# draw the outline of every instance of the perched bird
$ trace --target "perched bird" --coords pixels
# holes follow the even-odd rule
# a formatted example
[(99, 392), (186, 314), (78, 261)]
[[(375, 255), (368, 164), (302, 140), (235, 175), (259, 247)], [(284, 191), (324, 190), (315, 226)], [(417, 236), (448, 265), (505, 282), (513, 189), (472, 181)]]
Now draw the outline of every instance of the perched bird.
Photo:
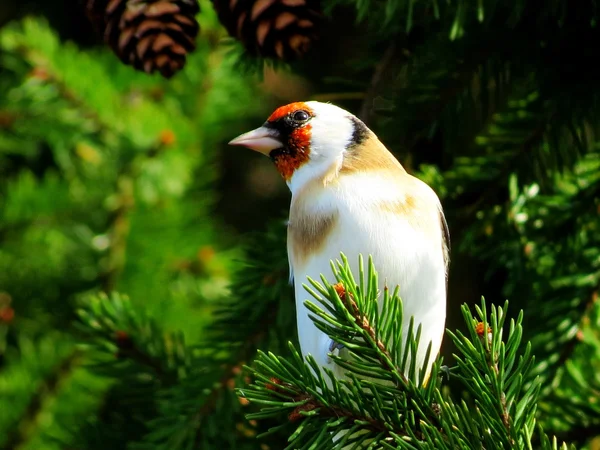
[(416, 367), (422, 367), (428, 344), (432, 345), (430, 364), (440, 350), (445, 324), (449, 233), (439, 199), (429, 186), (409, 174), (366, 125), (352, 114), (332, 104), (309, 101), (292, 103), (276, 109), (262, 126), (232, 140), (229, 144), (244, 146), (269, 156), (289, 187), (292, 195), (288, 226), (288, 255), (291, 273), (295, 281), (298, 334), (303, 355), (311, 354), (320, 366), (329, 368), (339, 377), (343, 377), (343, 369), (333, 363), (328, 355), (336, 345), (313, 324), (303, 303), (310, 297), (302, 285), (309, 277), (318, 280), (321, 273), (333, 282), (330, 261), (339, 259), (341, 251), (347, 256), (354, 274), (358, 274), (358, 255), (362, 254), (365, 259), (370, 255), (379, 274), (380, 291), (386, 286), (393, 290), (398, 284), (404, 312), (404, 333), (408, 330), (409, 318), (414, 315), (415, 327), (422, 326)]

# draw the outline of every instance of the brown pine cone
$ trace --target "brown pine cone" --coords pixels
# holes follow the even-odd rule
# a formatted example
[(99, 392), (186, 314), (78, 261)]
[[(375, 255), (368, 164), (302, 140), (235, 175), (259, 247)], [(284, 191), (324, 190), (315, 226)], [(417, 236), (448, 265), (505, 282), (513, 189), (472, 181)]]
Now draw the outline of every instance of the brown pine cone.
[(288, 61), (299, 58), (306, 54), (315, 40), (318, 39), (318, 30), (322, 17), (319, 0), (212, 0), (214, 6), (220, 20), (231, 36), (241, 41), (250, 54)]
[(195, 39), (199, 31), (199, 26), (194, 16), (200, 11), (197, 0), (88, 0), (88, 16), (103, 35), (104, 39), (123, 62), (147, 73), (158, 71), (165, 77), (169, 78), (182, 69), (186, 61), (186, 55), (195, 49)]

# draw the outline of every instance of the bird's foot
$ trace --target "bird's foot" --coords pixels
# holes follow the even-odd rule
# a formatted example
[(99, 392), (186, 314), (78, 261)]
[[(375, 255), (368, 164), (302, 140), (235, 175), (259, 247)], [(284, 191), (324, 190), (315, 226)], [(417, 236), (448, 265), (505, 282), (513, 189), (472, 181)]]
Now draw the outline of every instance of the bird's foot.
[(329, 347), (329, 352), (332, 352), (337, 349), (341, 351), (344, 347), (345, 349), (344, 345), (337, 342), (333, 340), (331, 340)]
[[(331, 340), (328, 349), (328, 353), (332, 353), (336, 350), (338, 350), (338, 355), (340, 351), (345, 348), (344, 345), (337, 342), (333, 340)], [(328, 356), (328, 361), (331, 362), (331, 359), (329, 355)]]
[(448, 380), (450, 379), (451, 371), (450, 367), (446, 365), (442, 365), (440, 368), (440, 373), (442, 376), (443, 378), (444, 374), (446, 376)]

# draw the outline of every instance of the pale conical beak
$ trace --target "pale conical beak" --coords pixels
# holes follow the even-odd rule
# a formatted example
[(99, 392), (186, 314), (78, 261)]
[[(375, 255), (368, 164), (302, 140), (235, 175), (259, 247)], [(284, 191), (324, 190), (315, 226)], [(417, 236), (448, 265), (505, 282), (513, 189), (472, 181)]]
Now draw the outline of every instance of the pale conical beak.
[(230, 141), (228, 145), (237, 145), (246, 147), (264, 154), (268, 156), (271, 151), (283, 147), (282, 143), (278, 138), (278, 134), (277, 130), (271, 129), (263, 126), (241, 135)]

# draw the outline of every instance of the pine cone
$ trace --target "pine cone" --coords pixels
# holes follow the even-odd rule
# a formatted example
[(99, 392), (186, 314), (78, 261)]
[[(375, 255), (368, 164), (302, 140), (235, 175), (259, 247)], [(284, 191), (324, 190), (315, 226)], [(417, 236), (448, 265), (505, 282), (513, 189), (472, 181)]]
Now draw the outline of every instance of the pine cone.
[(220, 20), (231, 36), (241, 41), (246, 48), (251, 54), (288, 61), (302, 57), (310, 48), (312, 44), (318, 37), (318, 29), (321, 19), (320, 0), (212, 0), (214, 6)]
[(135, 69), (150, 73), (158, 71), (165, 77), (169, 78), (182, 69), (186, 61), (186, 55), (195, 49), (195, 39), (199, 31), (199, 26), (194, 16), (200, 11), (197, 0), (87, 0), (87, 12), (90, 19), (119, 58), (126, 64), (131, 64)]

